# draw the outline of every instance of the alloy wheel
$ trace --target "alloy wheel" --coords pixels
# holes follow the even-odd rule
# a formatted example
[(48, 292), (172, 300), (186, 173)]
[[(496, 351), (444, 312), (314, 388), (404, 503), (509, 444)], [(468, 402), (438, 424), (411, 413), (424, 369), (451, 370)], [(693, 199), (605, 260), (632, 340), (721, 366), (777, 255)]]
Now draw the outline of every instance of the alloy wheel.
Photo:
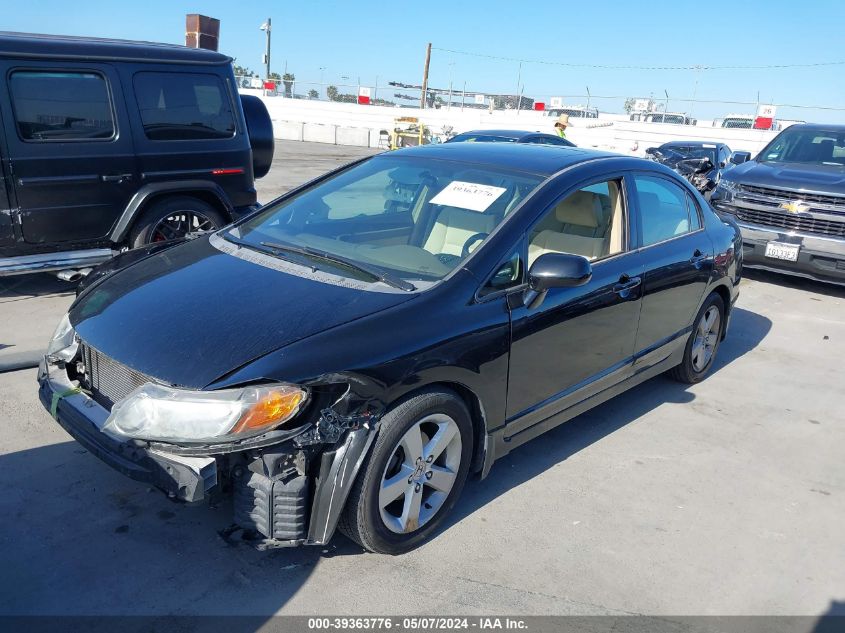
[(707, 368), (713, 357), (718, 341), (720, 334), (720, 325), (721, 319), (720, 312), (717, 306), (712, 305), (704, 314), (700, 320), (697, 327), (691, 353), (691, 358), (693, 369), (697, 372), (702, 372)]
[(194, 211), (179, 211), (169, 215), (158, 222), (153, 228), (150, 234), (150, 242), (159, 242), (181, 238), (191, 233), (196, 233), (210, 231), (217, 228), (212, 220), (200, 212)]
[(394, 533), (403, 534), (411, 533), (423, 526), (435, 516), (447, 499), (455, 483), (461, 462), (462, 443), (460, 430), (455, 420), (445, 414), (438, 413), (426, 416), (412, 425), (395, 446), (387, 463), (380, 482), (378, 504), (382, 520), (387, 528)]

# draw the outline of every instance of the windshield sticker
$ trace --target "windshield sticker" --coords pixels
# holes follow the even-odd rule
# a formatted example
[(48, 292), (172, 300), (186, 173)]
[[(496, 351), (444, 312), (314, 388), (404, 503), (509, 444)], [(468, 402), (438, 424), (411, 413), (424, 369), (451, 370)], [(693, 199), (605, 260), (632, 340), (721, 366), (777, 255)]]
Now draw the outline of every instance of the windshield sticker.
[(506, 188), (460, 181), (453, 181), (430, 200), (431, 204), (451, 206), (478, 212), (483, 212), (505, 192)]

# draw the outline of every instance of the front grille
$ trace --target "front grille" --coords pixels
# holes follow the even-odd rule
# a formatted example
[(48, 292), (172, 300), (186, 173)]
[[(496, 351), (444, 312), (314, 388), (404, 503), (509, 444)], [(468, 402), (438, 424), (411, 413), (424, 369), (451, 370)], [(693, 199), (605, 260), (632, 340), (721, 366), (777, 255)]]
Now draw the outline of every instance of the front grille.
[(117, 402), (121, 400), (138, 387), (151, 380), (149, 377), (126, 366), (83, 343), (81, 347), (83, 363), (85, 367), (85, 386), (90, 389), (95, 400), (102, 405), (110, 409)]
[(744, 198), (744, 194), (751, 194), (748, 199), (767, 206), (778, 207), (782, 202), (799, 201), (807, 203), (813, 208), (818, 208), (824, 210), (845, 213), (845, 197), (797, 192), (758, 186), (746, 185), (738, 185), (737, 197)]
[(737, 206), (733, 209), (738, 219), (752, 223), (824, 236), (845, 238), (845, 222), (831, 221), (793, 214), (757, 210)]

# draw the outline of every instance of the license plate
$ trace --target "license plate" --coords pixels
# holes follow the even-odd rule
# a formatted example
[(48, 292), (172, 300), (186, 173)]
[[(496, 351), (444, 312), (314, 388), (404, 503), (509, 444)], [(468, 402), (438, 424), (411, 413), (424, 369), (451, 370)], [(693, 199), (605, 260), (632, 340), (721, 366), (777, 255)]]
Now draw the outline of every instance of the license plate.
[(789, 261), (797, 261), (800, 247), (797, 245), (774, 242), (768, 242), (765, 251), (765, 256), (771, 258)]

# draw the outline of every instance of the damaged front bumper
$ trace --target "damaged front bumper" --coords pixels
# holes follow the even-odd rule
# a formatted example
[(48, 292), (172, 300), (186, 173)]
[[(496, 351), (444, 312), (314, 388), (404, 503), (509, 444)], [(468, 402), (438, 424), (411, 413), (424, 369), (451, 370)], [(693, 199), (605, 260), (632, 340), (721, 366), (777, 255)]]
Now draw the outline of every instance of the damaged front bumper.
[(110, 412), (82, 390), (70, 379), (62, 366), (51, 364), (43, 358), (38, 375), (40, 401), (64, 429), (89, 451), (107, 464), (130, 478), (155, 486), (177, 501), (196, 502), (227, 494), (234, 496), (234, 524), (249, 534), (251, 542), (268, 546), (323, 545), (331, 539), (357, 473), (375, 437), (376, 419), (372, 416), (340, 416), (331, 409), (324, 410), (315, 424), (300, 435), (273, 445), (217, 455), (183, 455), (140, 440), (119, 441), (102, 432)]

